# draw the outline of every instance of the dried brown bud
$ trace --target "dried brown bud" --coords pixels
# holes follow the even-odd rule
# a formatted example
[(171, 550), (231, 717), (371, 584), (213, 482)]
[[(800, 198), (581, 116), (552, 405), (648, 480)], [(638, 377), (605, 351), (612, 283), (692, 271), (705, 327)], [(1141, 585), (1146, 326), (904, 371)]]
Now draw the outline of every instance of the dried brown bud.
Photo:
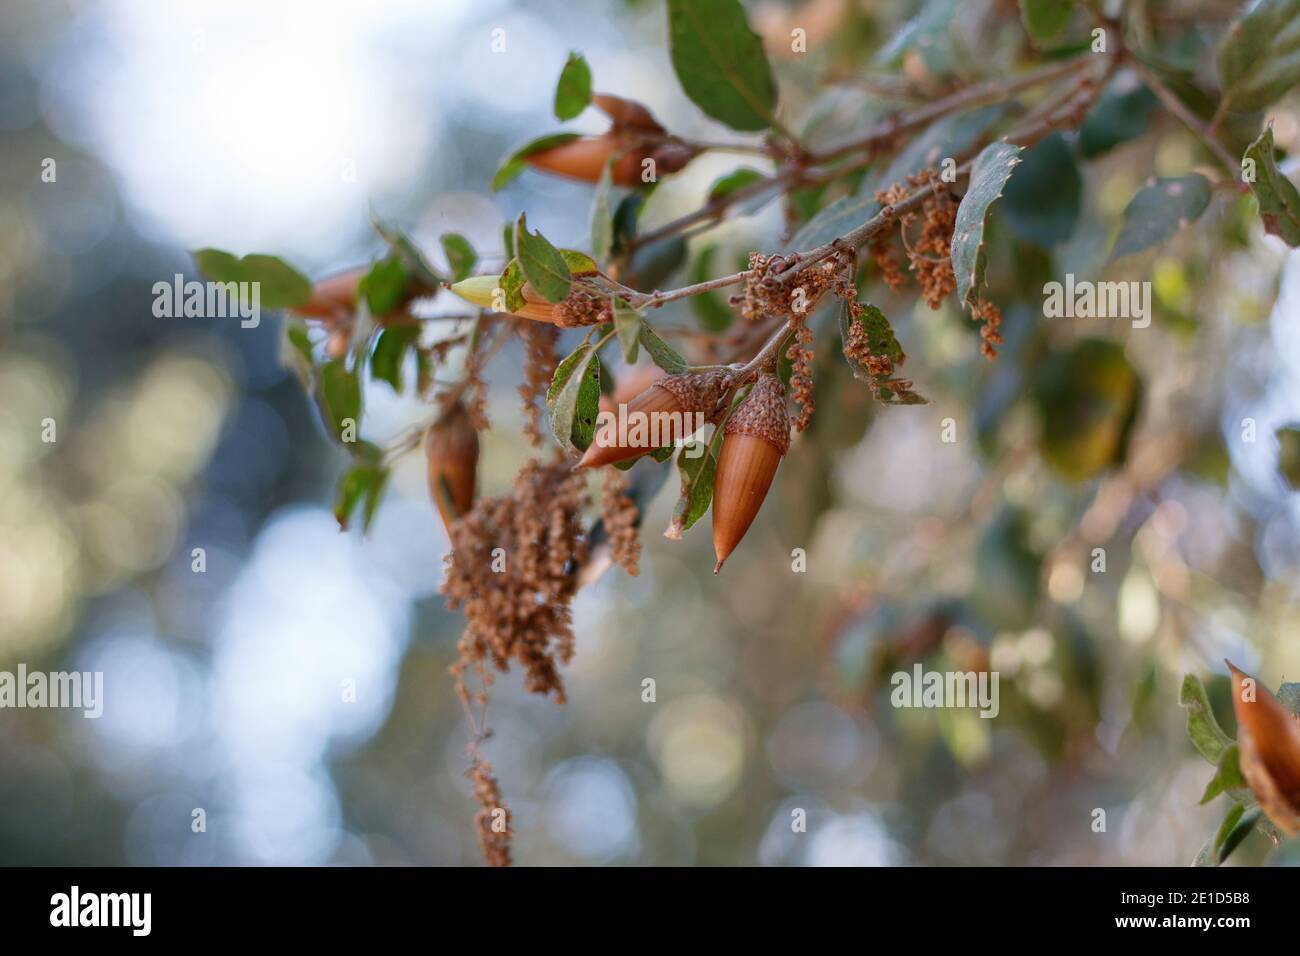
[(790, 425), (782, 384), (774, 374), (762, 373), (746, 401), (727, 420), (716, 472), (713, 502), (713, 537), (717, 562), (714, 571), (715, 575), (747, 532), (762, 505), (781, 460), (790, 446)]
[(638, 395), (621, 410), (611, 409), (612, 419), (607, 417), (576, 467), (594, 468), (634, 458), (688, 437), (704, 423), (716, 421), (720, 402), (731, 382), (732, 374), (728, 369), (713, 369), (707, 371), (666, 376)]
[(477, 433), (463, 404), (457, 403), (427, 430), (425, 441), (428, 480), (431, 495), (449, 532), (454, 523), (471, 509), (474, 502), (479, 444)]
[(1233, 704), (1237, 720), (1241, 771), (1258, 799), (1261, 807), (1276, 826), (1290, 837), (1300, 833), (1300, 719), (1288, 712), (1274, 695), (1230, 662), (1226, 662), (1232, 674)]

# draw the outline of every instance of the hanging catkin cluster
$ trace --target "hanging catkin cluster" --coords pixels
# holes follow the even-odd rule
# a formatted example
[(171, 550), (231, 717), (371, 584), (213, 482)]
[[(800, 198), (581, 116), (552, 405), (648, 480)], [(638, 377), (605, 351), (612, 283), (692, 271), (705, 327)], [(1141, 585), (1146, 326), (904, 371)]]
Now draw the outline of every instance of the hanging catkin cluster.
[(558, 361), (555, 348), (559, 333), (556, 327), (538, 322), (524, 322), (519, 325), (519, 332), (525, 345), (524, 381), (518, 386), (518, 392), (522, 400), (524, 415), (524, 433), (533, 447), (538, 448), (542, 446), (541, 413), (537, 401), (545, 396)]
[(744, 292), (732, 297), (730, 303), (739, 307), (742, 316), (749, 321), (760, 321), (768, 317), (800, 317), (810, 312), (813, 306), (834, 284), (836, 264), (833, 258), (808, 266), (792, 276), (781, 275), (782, 270), (787, 266), (787, 259), (780, 255), (770, 255), (754, 252), (749, 255), (749, 274), (746, 279)]
[(523, 667), (525, 688), (543, 695), (554, 691), (559, 702), (566, 698), (557, 665), (569, 661), (573, 647), (570, 606), (576, 587), (576, 569), (587, 557), (581, 515), (584, 499), (584, 479), (563, 462), (548, 466), (532, 459), (521, 468), (510, 495), (480, 499), (452, 530), (452, 552), (446, 557), (446, 577), (441, 589), (451, 609), (463, 609), (468, 623), (459, 643), (460, 660), (451, 669), (459, 681), (473, 665), (485, 662), (504, 672), (512, 660)]
[(613, 468), (605, 468), (603, 475), (601, 501), (602, 520), (609, 537), (614, 561), (632, 576), (638, 575), (641, 543), (638, 531), (639, 510), (628, 494), (629, 482), (623, 473)]

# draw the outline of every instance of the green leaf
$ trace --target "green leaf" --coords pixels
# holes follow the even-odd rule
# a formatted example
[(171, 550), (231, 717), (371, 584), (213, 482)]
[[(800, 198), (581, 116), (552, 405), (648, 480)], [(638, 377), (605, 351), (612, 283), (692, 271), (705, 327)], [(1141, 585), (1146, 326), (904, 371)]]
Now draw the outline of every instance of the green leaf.
[(1204, 176), (1193, 173), (1182, 177), (1157, 179), (1141, 188), (1125, 209), (1123, 224), (1111, 258), (1117, 259), (1134, 254), (1169, 239), (1183, 226), (1196, 220), (1208, 206), (1211, 194), (1210, 185)]
[(592, 78), (590, 69), (584, 58), (579, 53), (571, 52), (558, 80), (554, 101), (554, 112), (557, 118), (563, 121), (571, 119), (581, 114), (590, 102), (592, 93)]
[(1074, 482), (1085, 481), (1124, 461), (1141, 400), (1141, 381), (1120, 343), (1088, 337), (1047, 355), (1035, 371), (1032, 394), (1039, 416), (1038, 447), (1045, 463), (1062, 478)]
[(680, 538), (683, 531), (690, 529), (709, 509), (713, 496), (716, 473), (716, 460), (709, 446), (697, 439), (684, 444), (678, 456), (677, 461), (681, 481), (679, 498), (674, 507), (672, 518), (666, 536), (675, 540)]
[(456, 233), (446, 233), (441, 236), (441, 243), (451, 269), (453, 282), (458, 282), (466, 278), (471, 274), (478, 259), (477, 255), (470, 243), (462, 236)]
[(1121, 144), (1138, 138), (1148, 130), (1151, 111), (1157, 101), (1154, 95), (1144, 86), (1139, 85), (1125, 92), (1116, 92), (1113, 88), (1102, 95), (1089, 113), (1080, 130), (1079, 139), (1080, 154), (1085, 158), (1093, 158), (1103, 154)]
[[(1279, 445), (1279, 470), (1282, 476), (1293, 490), (1300, 490), (1300, 428), (1292, 427), (1284, 427), (1276, 430), (1275, 435)], [(1294, 688), (1298, 685), (1292, 684), (1282, 686)]]
[(1004, 190), (999, 216), (1016, 238), (1045, 247), (1065, 241), (1073, 234), (1081, 210), (1083, 190), (1082, 178), (1072, 151), (1061, 134), (1055, 133), (1023, 152), (1021, 165)]
[(372, 217), (372, 223), (378, 234), (385, 240), (393, 254), (398, 257), (418, 292), (425, 294), (435, 294), (445, 282), (444, 278), (428, 261), (420, 250), (399, 228)]
[(498, 191), (518, 177), (526, 166), (526, 158), (535, 153), (560, 145), (574, 141), (579, 138), (579, 133), (563, 132), (544, 135), (529, 142), (512, 153), (498, 169), (492, 178), (491, 187), (493, 192)]
[(373, 378), (387, 382), (397, 394), (402, 392), (402, 373), (403, 363), (407, 350), (419, 337), (419, 326), (415, 325), (386, 326), (381, 332), (371, 356), (371, 373)]
[(306, 324), (303, 320), (294, 316), (286, 316), (284, 320), (280, 354), (281, 364), (295, 374), (304, 390), (311, 391), (314, 380), (314, 358)]
[(613, 300), (612, 313), (613, 323), (623, 349), (625, 361), (630, 365), (634, 364), (637, 359), (640, 329), (642, 322), (641, 316), (622, 299), (615, 296)]
[(1247, 14), (1234, 24), (1222, 41), (1218, 51), (1217, 60), (1225, 100), (1236, 112), (1262, 109), (1270, 105), (1300, 81), (1300, 0), (1260, 0)]
[(306, 302), (312, 291), (312, 284), (310, 280), (277, 257), (259, 254), (250, 254), (241, 259), (228, 252), (210, 248), (194, 251), (193, 257), (198, 268), (209, 280), (216, 282), (258, 283), (259, 306), (271, 309), (293, 308)]
[(761, 40), (750, 28), (739, 0), (668, 0), (670, 55), (675, 72), (687, 96), (708, 115), (737, 130), (751, 131), (762, 130), (772, 125), (777, 93)]
[(572, 282), (571, 273), (563, 255), (539, 232), (528, 233), (525, 214), (521, 213), (517, 222), (515, 232), (515, 242), (517, 250), (517, 260), (530, 286), (549, 303), (558, 303), (570, 294)]
[(615, 237), (613, 215), (611, 209), (612, 180), (611, 176), (612, 160), (605, 167), (596, 185), (593, 198), (590, 229), (592, 253), (593, 258), (599, 263), (607, 262), (613, 253)]
[[(872, 374), (866, 366), (849, 355), (850, 327), (854, 319), (846, 303), (841, 303), (839, 317), (843, 354), (855, 378), (868, 384), (872, 397), (883, 404), (909, 405), (928, 404), (928, 400), (896, 379), (883, 379)], [(881, 310), (873, 305), (865, 304), (857, 320), (866, 332), (872, 354), (888, 358), (897, 366), (903, 362), (905, 355), (887, 318)]]
[(375, 463), (359, 462), (346, 470), (340, 478), (334, 505), (334, 515), (342, 532), (347, 530), (357, 505), (363, 502), (362, 521), (363, 532), (368, 530), (371, 525), (389, 478), (389, 472), (387, 468)]
[(362, 403), (360, 383), (356, 372), (347, 368), (342, 359), (335, 359), (325, 364), (321, 369), (320, 394), (320, 406), (327, 426), (336, 437), (341, 437), (346, 419), (351, 419), (359, 429)]
[(1248, 181), (1258, 203), (1260, 217), (1267, 233), (1279, 237), (1291, 248), (1300, 246), (1300, 194), (1295, 185), (1280, 172), (1275, 160), (1272, 123), (1264, 131), (1246, 150), (1243, 161), (1253, 161), (1253, 178)]
[(559, 249), (560, 256), (564, 261), (572, 276), (595, 275), (599, 270), (594, 258), (584, 253), (569, 249)]
[[(708, 332), (717, 333), (727, 329), (734, 319), (734, 313), (719, 293), (712, 291), (690, 297), (689, 301), (693, 312), (701, 327)], [(718, 249), (717, 244), (709, 244), (702, 249), (692, 265), (688, 281), (692, 285), (712, 279), (713, 261)]]
[(517, 258), (510, 260), (501, 276), (500, 283), (503, 294), (506, 311), (515, 312), (523, 307), (526, 302), (523, 290), (527, 280)]
[(765, 175), (759, 171), (751, 168), (742, 167), (715, 180), (711, 186), (707, 198), (709, 202), (713, 202), (757, 181), (765, 179)]
[(1180, 703), (1187, 711), (1187, 733), (1196, 749), (1212, 764), (1217, 765), (1224, 752), (1233, 742), (1219, 725), (1214, 715), (1204, 686), (1198, 677), (1189, 673), (1184, 679), (1180, 693)]
[(1070, 21), (1073, 11), (1073, 0), (1020, 0), (1019, 6), (1022, 20), (1028, 32), (1039, 45), (1056, 38)]
[(1217, 763), (1216, 774), (1209, 782), (1199, 803), (1204, 805), (1219, 795), (1224, 793), (1244, 795), (1249, 792), (1249, 787), (1240, 768), (1238, 746), (1234, 743), (1224, 748)]
[(365, 299), (372, 316), (384, 315), (396, 309), (406, 297), (408, 274), (400, 259), (393, 254), (373, 264), (369, 272), (360, 280), (358, 291)]
[[(1220, 863), (1226, 861), (1233, 851), (1238, 847), (1261, 820), (1261, 811), (1256, 808), (1239, 816), (1236, 822), (1227, 831), (1219, 842), (1218, 853), (1218, 859)], [(1221, 831), (1225, 828), (1221, 826)]]
[(513, 235), (513, 223), (506, 223), (503, 227), (503, 245), (504, 255), (507, 260), (513, 259), (515, 255)]
[(655, 364), (669, 374), (679, 374), (687, 370), (688, 364), (685, 359), (658, 336), (648, 323), (642, 322), (640, 327), (639, 336), (641, 343), (646, 349)]
[(571, 454), (585, 450), (594, 438), (597, 417), (599, 413), (600, 383), (600, 362), (592, 345), (584, 343), (557, 366), (547, 396), (548, 411), (552, 432), (563, 448)]
[(959, 303), (964, 307), (975, 300), (983, 281), (986, 260), (984, 230), (989, 208), (998, 199), (1020, 160), (1021, 147), (1003, 141), (991, 144), (980, 152), (973, 162), (968, 189), (959, 206), (954, 227), (951, 256)]

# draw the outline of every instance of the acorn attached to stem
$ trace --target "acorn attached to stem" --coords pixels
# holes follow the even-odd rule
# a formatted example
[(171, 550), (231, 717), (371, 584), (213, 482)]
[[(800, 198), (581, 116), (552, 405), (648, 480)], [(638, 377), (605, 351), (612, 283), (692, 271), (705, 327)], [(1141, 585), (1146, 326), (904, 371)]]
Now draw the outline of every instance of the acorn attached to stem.
[(620, 409), (612, 410), (612, 418), (606, 417), (576, 468), (595, 468), (634, 458), (688, 437), (704, 424), (717, 422), (721, 401), (735, 374), (727, 367), (667, 376), (655, 382)]
[(458, 402), (428, 429), (425, 438), (427, 474), (431, 496), (449, 533), (454, 523), (472, 508), (475, 496), (479, 441), (477, 432), (473, 427), (468, 412), (462, 403)]
[(521, 288), (524, 304), (513, 311), (507, 311), (501, 275), (483, 275), (468, 278), (449, 286), (453, 293), (479, 307), (552, 324), (562, 328), (576, 328), (600, 324), (611, 320), (611, 308), (608, 299), (575, 287), (565, 299), (557, 303), (549, 303), (527, 283)]
[(1238, 724), (1238, 742), (1241, 771), (1271, 821), (1284, 833), (1291, 836), (1300, 833), (1300, 717), (1289, 713), (1276, 697), (1256, 681), (1227, 661), (1232, 676), (1233, 704)]
[(758, 512), (769, 489), (778, 467), (790, 445), (790, 424), (782, 384), (774, 373), (767, 371), (761, 373), (749, 396), (727, 421), (717, 464), (712, 507), (713, 537), (717, 563), (713, 573), (719, 573), (724, 563), (747, 532)]

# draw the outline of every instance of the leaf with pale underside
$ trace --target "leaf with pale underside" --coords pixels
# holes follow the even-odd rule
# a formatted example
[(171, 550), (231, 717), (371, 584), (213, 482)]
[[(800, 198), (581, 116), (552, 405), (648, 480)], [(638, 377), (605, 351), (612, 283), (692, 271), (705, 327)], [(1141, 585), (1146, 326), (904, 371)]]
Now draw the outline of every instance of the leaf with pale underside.
[(1201, 175), (1194, 173), (1182, 177), (1156, 179), (1140, 189), (1124, 210), (1123, 224), (1111, 258), (1117, 259), (1139, 252), (1169, 239), (1181, 228), (1200, 217), (1209, 204), (1211, 193), (1209, 182)]
[(1217, 60), (1226, 106), (1236, 111), (1250, 111), (1267, 107), (1300, 82), (1300, 0), (1260, 0), (1247, 14), (1234, 24), (1224, 37), (1218, 51)]
[(1272, 124), (1247, 148), (1244, 158), (1254, 162), (1254, 179), (1249, 184), (1257, 200), (1260, 217), (1267, 232), (1282, 239), (1290, 248), (1300, 246), (1300, 194), (1295, 185), (1280, 172), (1275, 161)]
[(521, 213), (517, 222), (514, 237), (517, 253), (516, 258), (531, 288), (549, 303), (558, 303), (569, 295), (572, 285), (572, 274), (563, 254), (550, 243), (539, 231), (530, 233), (527, 227), (526, 215)]
[(1021, 147), (1005, 142), (996, 142), (983, 149), (973, 162), (968, 189), (958, 208), (951, 247), (951, 256), (959, 302), (964, 306), (973, 303), (983, 282), (986, 262), (984, 233), (989, 210), (999, 197), (1020, 159)]

